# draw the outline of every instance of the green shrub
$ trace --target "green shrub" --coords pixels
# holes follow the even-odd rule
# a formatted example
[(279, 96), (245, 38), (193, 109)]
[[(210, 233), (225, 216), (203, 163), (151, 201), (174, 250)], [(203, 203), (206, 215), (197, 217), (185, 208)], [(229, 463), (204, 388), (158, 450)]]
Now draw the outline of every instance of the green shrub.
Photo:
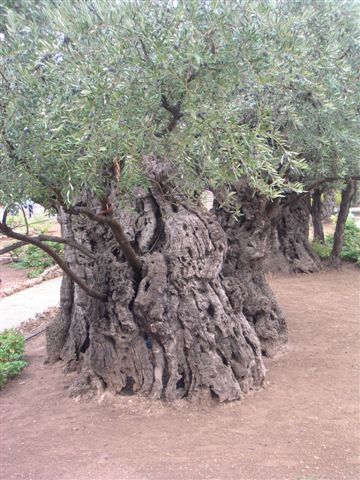
[(0, 386), (4, 385), (8, 379), (8, 378), (19, 374), (27, 364), (23, 359), (24, 348), (25, 346), (25, 341), (23, 336), (14, 330), (6, 330), (0, 334)]
[[(28, 274), (28, 278), (33, 278), (39, 275), (47, 268), (51, 266), (55, 263), (53, 259), (46, 253), (44, 251), (33, 245), (22, 248), (19, 254), (16, 261), (16, 267), (21, 268), (32, 269)], [(48, 244), (53, 250), (59, 254), (62, 254), (63, 250), (63, 245), (55, 242), (48, 242)]]
[[(343, 247), (341, 253), (341, 258), (345, 260), (349, 260), (354, 262), (360, 265), (360, 228), (356, 224), (354, 220), (350, 216), (347, 220), (344, 231), (344, 238)], [(312, 245), (315, 252), (323, 259), (329, 258), (331, 253), (333, 242), (333, 235), (329, 234), (325, 236), (325, 242), (314, 241)]]
[(345, 227), (344, 242), (341, 254), (341, 258), (355, 262), (360, 264), (360, 228), (356, 224), (354, 220), (350, 217), (347, 221)]
[(324, 243), (320, 241), (317, 240), (313, 241), (312, 246), (315, 252), (321, 259), (325, 259), (329, 258), (331, 253), (333, 236), (331, 235), (326, 235), (325, 237), (325, 241)]

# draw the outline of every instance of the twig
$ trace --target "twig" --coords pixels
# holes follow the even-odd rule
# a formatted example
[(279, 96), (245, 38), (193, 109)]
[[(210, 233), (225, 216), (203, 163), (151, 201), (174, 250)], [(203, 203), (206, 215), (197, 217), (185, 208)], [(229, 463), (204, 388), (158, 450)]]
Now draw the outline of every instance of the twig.
[(27, 218), (25, 212), (24, 208), (22, 204), (20, 204), (20, 208), (22, 212), (26, 228), (26, 235), (29, 235), (29, 226)]

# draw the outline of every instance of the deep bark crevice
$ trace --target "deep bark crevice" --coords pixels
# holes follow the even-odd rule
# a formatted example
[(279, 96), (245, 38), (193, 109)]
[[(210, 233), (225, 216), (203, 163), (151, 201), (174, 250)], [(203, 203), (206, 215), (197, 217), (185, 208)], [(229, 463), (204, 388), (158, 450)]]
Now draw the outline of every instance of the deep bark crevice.
[(237, 192), (237, 201), (241, 205), (242, 215), (237, 221), (225, 208), (218, 208), (218, 216), (227, 238), (227, 251), (226, 258), (221, 272), (230, 300), (235, 311), (241, 311), (254, 329), (260, 341), (262, 353), (271, 357), (281, 345), (287, 341), (287, 329), (284, 315), (273, 294), (265, 278), (265, 261), (272, 217), (278, 206), (263, 197), (254, 195), (248, 187), (240, 185)]

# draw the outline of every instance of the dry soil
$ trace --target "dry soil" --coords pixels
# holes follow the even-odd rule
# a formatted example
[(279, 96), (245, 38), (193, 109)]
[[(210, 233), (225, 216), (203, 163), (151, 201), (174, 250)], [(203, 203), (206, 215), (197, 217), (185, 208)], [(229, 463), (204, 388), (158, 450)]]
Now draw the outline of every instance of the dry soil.
[(29, 365), (19, 377), (9, 382), (3, 390), (1, 401), (2, 428), (1, 432), (2, 480), (204, 480), (355, 480), (360, 478), (359, 449), (359, 303), (360, 269), (347, 265), (340, 271), (325, 271), (319, 274), (272, 278), (271, 284), (287, 315), (289, 331), (289, 345), (273, 359), (266, 361), (268, 372), (265, 388), (239, 402), (223, 405), (208, 404), (196, 405), (183, 401), (171, 406), (129, 396), (77, 402), (67, 396), (66, 388), (72, 379), (63, 375), (61, 365), (44, 365), (44, 337), (36, 337), (27, 343), (27, 358)]

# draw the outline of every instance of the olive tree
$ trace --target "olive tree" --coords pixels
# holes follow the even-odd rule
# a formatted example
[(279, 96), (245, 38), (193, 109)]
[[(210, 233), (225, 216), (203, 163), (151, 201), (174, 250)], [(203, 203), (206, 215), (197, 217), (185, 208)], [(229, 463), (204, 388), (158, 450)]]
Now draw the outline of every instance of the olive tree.
[[(71, 1), (19, 2), (18, 9), (8, 8), (3, 29), (1, 76), (1, 202), (10, 206), (29, 197), (60, 216), (66, 258), (59, 258), (47, 244), (48, 238), (23, 235), (8, 227), (5, 212), (0, 231), (21, 243), (31, 243), (48, 252), (66, 272), (61, 289), (61, 313), (47, 331), (49, 361), (63, 359), (68, 369), (80, 372), (70, 391), (75, 394), (107, 388), (114, 392), (140, 392), (169, 400), (210, 392), (221, 401), (237, 399), (250, 389), (261, 387), (264, 377), (262, 353), (270, 355), (287, 339), (285, 318), (265, 280), (263, 266), (268, 236), (291, 195), (301, 194), (309, 177), (309, 162), (301, 152), (294, 149), (295, 116), (310, 84), (313, 96), (325, 96), (325, 82), (318, 76), (323, 64), (334, 61), (329, 48), (318, 54), (311, 54), (320, 37), (307, 32), (318, 31), (317, 11), (291, 11), (286, 2), (208, 1)], [(214, 204), (205, 208), (204, 195), (214, 195)]]

